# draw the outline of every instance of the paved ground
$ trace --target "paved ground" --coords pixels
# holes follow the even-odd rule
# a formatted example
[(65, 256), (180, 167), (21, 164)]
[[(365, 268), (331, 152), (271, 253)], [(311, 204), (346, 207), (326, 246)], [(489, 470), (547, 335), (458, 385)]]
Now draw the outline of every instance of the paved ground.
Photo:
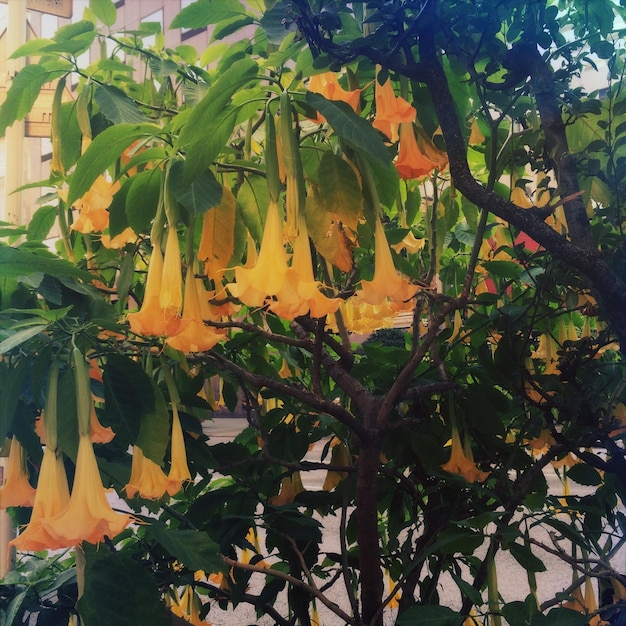
[[(528, 591), (528, 585), (526, 573), (506, 551), (498, 556), (497, 565), (500, 592), (505, 601), (523, 600)], [(548, 569), (537, 574), (538, 594), (540, 602), (551, 598), (570, 584), (572, 574), (571, 569), (555, 556), (537, 553)], [(235, 612), (221, 612), (217, 606), (211, 610), (209, 621), (215, 626), (241, 626), (252, 624), (270, 626), (275, 622), (268, 618), (257, 620), (253, 610), (249, 607), (241, 605)], [(222, 418), (206, 423), (205, 431), (214, 444), (221, 440), (228, 441), (243, 429), (247, 423), (244, 419)], [(460, 603), (456, 585), (451, 580), (448, 584), (444, 583), (439, 590), (442, 604), (455, 608)], [(310, 490), (320, 489), (326, 471), (302, 472), (304, 486)], [(320, 607), (321, 626), (343, 626), (344, 622), (328, 611), (325, 607)], [(551, 493), (562, 494), (562, 486), (555, 473), (549, 470), (547, 477)], [(325, 548), (338, 551), (338, 532), (327, 533)], [(333, 600), (348, 612), (349, 605), (344, 595), (339, 591), (333, 596)], [(621, 553), (613, 564), (621, 571), (626, 571), (626, 553)], [(261, 576), (251, 581), (251, 592), (257, 592), (262, 583)], [(321, 445), (310, 452), (308, 458), (318, 461)], [(535, 537), (549, 544), (549, 536), (537, 530)], [(282, 597), (276, 607), (284, 615), (286, 604)], [(390, 611), (385, 617), (385, 624), (393, 624), (394, 614)]]

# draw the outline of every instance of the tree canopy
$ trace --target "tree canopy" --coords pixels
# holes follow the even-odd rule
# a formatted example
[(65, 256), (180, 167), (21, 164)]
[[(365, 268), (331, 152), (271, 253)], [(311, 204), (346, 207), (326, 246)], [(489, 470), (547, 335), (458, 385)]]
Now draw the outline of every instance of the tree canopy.
[[(0, 110), (0, 132), (27, 115), (45, 83), (57, 84), (52, 113), (52, 160), (41, 203), (28, 223), (0, 225), (0, 420), (9, 460), (0, 506), (13, 508), (18, 566), (5, 577), (0, 600), (4, 624), (65, 624), (77, 613), (86, 626), (212, 622), (212, 611), (250, 604), (265, 624), (531, 625), (623, 623), (626, 578), (610, 564), (624, 542), (626, 390), (620, 345), (626, 340), (625, 225), (626, 172), (625, 3), (612, 0), (405, 0), (341, 2), (333, 0), (197, 0), (181, 11), (171, 28), (211, 28), (209, 48), (169, 47), (152, 23), (118, 33), (112, 0), (92, 0), (81, 21), (62, 28), (50, 39), (32, 39), (13, 54), (31, 59), (14, 81)], [(215, 444), (202, 428), (221, 409), (242, 411), (248, 425), (233, 441)], [(539, 582), (549, 556), (573, 571), (561, 592), (546, 598)], [(514, 559), (521, 574), (515, 597), (502, 593), (496, 568), (502, 557)], [(442, 583), (458, 588), (458, 599), (448, 607), (439, 598)], [(306, 488), (308, 471), (325, 471), (322, 488)], [(111, 506), (104, 489), (113, 488), (127, 507)], [(80, 61), (90, 48), (103, 51), (87, 68)], [(78, 84), (73, 101), (61, 98), (67, 84)], [(560, 479), (557, 493), (547, 485), (550, 473)], [(339, 547), (329, 548), (328, 533), (338, 533)]]

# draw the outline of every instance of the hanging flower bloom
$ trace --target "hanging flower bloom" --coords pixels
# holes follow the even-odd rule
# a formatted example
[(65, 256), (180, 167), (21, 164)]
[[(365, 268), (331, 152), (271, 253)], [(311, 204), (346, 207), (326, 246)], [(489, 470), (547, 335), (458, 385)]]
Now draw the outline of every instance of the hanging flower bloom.
[(378, 78), (375, 83), (375, 94), (376, 116), (372, 125), (388, 137), (394, 144), (399, 138), (398, 129), (400, 123), (412, 123), (416, 118), (416, 111), (414, 107), (402, 97), (396, 96), (393, 87), (389, 78), (381, 85)]
[(436, 169), (436, 164), (426, 157), (419, 149), (412, 123), (401, 123), (399, 134), (399, 150), (395, 165), (402, 179), (411, 179), (418, 178), (429, 175), (432, 171)]
[(202, 603), (198, 595), (196, 594), (192, 585), (186, 585), (179, 599), (177, 598), (170, 598), (170, 610), (173, 614), (194, 626), (207, 626), (207, 622), (200, 618), (200, 611), (202, 607)]
[(175, 318), (180, 316), (183, 302), (183, 283), (182, 279), (180, 245), (176, 228), (170, 225), (165, 246), (165, 252), (163, 266), (163, 274), (160, 295), (160, 305), (168, 318)]
[(25, 453), (20, 443), (14, 435), (11, 440), (7, 469), (6, 483), (0, 489), (0, 509), (14, 506), (27, 507), (32, 507), (34, 503), (36, 491), (29, 482), (29, 475), (26, 463)]
[(116, 436), (111, 427), (103, 427), (98, 418), (93, 400), (91, 403), (90, 422), (91, 438), (93, 443), (107, 444)]
[[(107, 210), (111, 203), (114, 195), (119, 190), (120, 186), (119, 181), (111, 182), (101, 175), (94, 182), (91, 188), (86, 192), (84, 196), (74, 203), (74, 207), (80, 212), (76, 220), (72, 225), (72, 229), (82, 233), (100, 232), (105, 230), (109, 224), (109, 211)], [(60, 191), (59, 196), (63, 197)]]
[(284, 477), (281, 481), (281, 485), (279, 494), (270, 498), (269, 501), (274, 506), (282, 506), (286, 504), (292, 503), (297, 495), (305, 490), (301, 478), (299, 471), (295, 471), (290, 475)]
[(449, 461), (441, 467), (444, 471), (462, 476), (467, 481), (471, 483), (484, 481), (489, 476), (488, 472), (480, 471), (475, 464), (469, 441), (466, 440), (465, 445), (461, 442), (460, 434), (457, 427), (453, 424), (452, 428), (451, 445), (451, 455)]
[(292, 264), (286, 271), (284, 284), (277, 296), (275, 301), (270, 304), (270, 310), (285, 319), (291, 320), (298, 316), (310, 313), (311, 317), (318, 318), (337, 311), (342, 299), (326, 297), (320, 290), (321, 283), (315, 279), (308, 234), (304, 220), (300, 218), (299, 225), (299, 233), (294, 244)]
[(180, 318), (162, 307), (160, 301), (161, 288), (163, 280), (163, 269), (164, 259), (159, 246), (155, 245), (152, 252), (148, 272), (144, 297), (141, 309), (137, 312), (129, 313), (127, 317), (132, 332), (139, 335), (158, 336), (171, 336), (180, 331), (181, 322)]
[(210, 349), (225, 338), (225, 331), (215, 329), (206, 325), (203, 320), (196, 281), (191, 264), (187, 269), (185, 282), (184, 305), (182, 319), (186, 324), (183, 330), (176, 335), (166, 339), (166, 343), (175, 349), (185, 353), (202, 352)]
[(313, 75), (309, 80), (308, 90), (314, 93), (319, 93), (329, 100), (342, 101), (350, 105), (355, 112), (359, 113), (361, 89), (347, 91), (338, 83), (338, 74), (331, 71)]
[(140, 447), (134, 445), (133, 452), (131, 470), (131, 476), (128, 483), (124, 488), (129, 498), (131, 498), (138, 494), (143, 498), (148, 499), (159, 499), (165, 494), (168, 483), (168, 478), (158, 464), (144, 455)]
[(282, 239), (282, 222), (277, 201), (270, 201), (268, 208), (266, 222), (261, 245), (257, 261), (254, 267), (247, 268), (240, 266), (235, 268), (236, 283), (228, 284), (229, 291), (242, 302), (250, 307), (259, 307), (263, 305), (267, 296), (273, 296), (279, 293), (284, 283), (287, 269), (287, 261)]
[(380, 305), (387, 297), (394, 303), (401, 304), (407, 302), (416, 294), (418, 287), (410, 283), (406, 277), (402, 277), (396, 270), (381, 220), (377, 218), (375, 233), (375, 265), (374, 276), (371, 281), (361, 281), (362, 289), (358, 296), (363, 302), (374, 305)]
[(485, 137), (480, 129), (477, 118), (473, 118), (471, 123), (470, 134), (468, 142), (470, 146), (483, 144), (485, 141)]
[(172, 496), (178, 492), (182, 487), (183, 483), (191, 480), (191, 475), (188, 466), (183, 434), (177, 407), (173, 404), (173, 412), (171, 442), (171, 463), (169, 472), (167, 476), (168, 481), (167, 488), (168, 494)]
[(100, 239), (103, 246), (109, 249), (120, 249), (130, 243), (135, 243), (137, 240), (137, 235), (131, 227), (127, 227), (120, 233), (113, 237), (107, 234), (103, 234)]
[(44, 451), (32, 513), (30, 521), (26, 529), (9, 543), (17, 549), (25, 551), (37, 551), (47, 549), (56, 549), (66, 547), (64, 543), (60, 542), (49, 533), (44, 522), (61, 515), (68, 506), (70, 498), (68, 483), (62, 456), (47, 446)]
[(115, 512), (107, 500), (90, 436), (86, 434), (80, 434), (79, 441), (74, 482), (68, 506), (61, 515), (51, 520), (43, 520), (46, 531), (62, 546), (71, 547), (83, 541), (90, 543), (100, 543), (106, 536), (113, 537), (120, 533), (131, 521), (130, 515)]

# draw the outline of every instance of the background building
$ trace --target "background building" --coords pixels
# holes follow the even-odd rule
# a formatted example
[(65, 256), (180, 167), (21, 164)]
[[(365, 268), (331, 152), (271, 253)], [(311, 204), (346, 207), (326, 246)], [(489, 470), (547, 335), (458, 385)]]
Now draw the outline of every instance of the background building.
[[(16, 123), (11, 131), (22, 138), (15, 144), (5, 138), (0, 139), (0, 221), (26, 223), (40, 204), (45, 187), (37, 187), (20, 192), (19, 199), (10, 192), (17, 186), (47, 179), (49, 163), (51, 158), (51, 144), (49, 134), (50, 108), (52, 93), (51, 89), (48, 94), (44, 94), (23, 124)], [(16, 33), (8, 31), (9, 5), (13, 12), (15, 5), (22, 12), (21, 21), (24, 25), (22, 37), (27, 40), (38, 37), (51, 38), (60, 27), (81, 20), (85, 9), (89, 6), (89, 0), (0, 0), (0, 49), (0, 103), (4, 100), (10, 76), (16, 71), (8, 57)], [(207, 29), (182, 29), (170, 30), (169, 25), (180, 10), (191, 4), (195, 0), (116, 0), (118, 18), (112, 30), (135, 29), (143, 22), (158, 22), (165, 35), (165, 46), (173, 48), (180, 44), (192, 45), (200, 52), (209, 45), (209, 33)], [(84, 55), (85, 64), (100, 55), (100, 49), (95, 45), (92, 50)], [(64, 17), (42, 11), (47, 10), (59, 12), (56, 7), (70, 8), (71, 17)], [(11, 168), (15, 169), (20, 182), (12, 184)], [(40, 10), (32, 10), (33, 5)]]

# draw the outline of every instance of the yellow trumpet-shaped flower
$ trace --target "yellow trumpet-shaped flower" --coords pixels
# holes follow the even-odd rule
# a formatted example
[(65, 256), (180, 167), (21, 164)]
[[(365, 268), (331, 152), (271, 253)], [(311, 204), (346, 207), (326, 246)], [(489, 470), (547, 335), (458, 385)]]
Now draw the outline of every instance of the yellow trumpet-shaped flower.
[(80, 434), (79, 441), (74, 482), (68, 506), (61, 515), (51, 520), (44, 520), (45, 528), (60, 546), (71, 547), (83, 541), (90, 543), (100, 543), (106, 536), (113, 537), (120, 533), (131, 521), (130, 515), (115, 512), (107, 500), (97, 463), (90, 434)]
[(398, 130), (400, 123), (410, 123), (414, 121), (416, 117), (416, 110), (410, 103), (400, 96), (396, 96), (391, 82), (388, 77), (382, 85), (376, 79), (375, 90), (376, 117), (372, 125), (388, 137), (394, 144), (399, 138)]
[(0, 509), (14, 506), (27, 507), (32, 507), (35, 499), (35, 490), (29, 482), (29, 475), (26, 464), (25, 453), (19, 441), (12, 436), (8, 460), (6, 483), (0, 489)]
[(79, 214), (76, 220), (72, 225), (72, 229), (82, 233), (90, 233), (96, 231), (100, 232), (106, 229), (109, 224), (109, 211), (107, 210), (111, 203), (114, 195), (119, 190), (120, 186), (119, 181), (111, 182), (101, 175), (94, 182), (90, 189), (85, 194), (85, 195), (74, 204), (75, 208), (79, 210)]
[(267, 296), (274, 296), (279, 293), (285, 281), (285, 275), (287, 271), (287, 260), (283, 244), (282, 229), (282, 222), (277, 201), (270, 201), (268, 208), (265, 228), (257, 261), (254, 267), (247, 268), (240, 266), (235, 268), (236, 283), (227, 286), (231, 293), (247, 306), (254, 307), (259, 307), (263, 305)]
[(225, 332), (205, 325), (202, 314), (197, 284), (191, 264), (187, 269), (184, 294), (184, 305), (182, 319), (185, 324), (183, 330), (174, 336), (167, 339), (166, 343), (175, 349), (185, 353), (208, 351), (225, 338)]
[(178, 238), (178, 234), (174, 226), (170, 226), (166, 240), (162, 281), (160, 294), (160, 305), (165, 312), (168, 318), (174, 318), (180, 316), (183, 302), (183, 286), (181, 264), (180, 246)]
[(291, 268), (286, 269), (284, 285), (269, 308), (275, 313), (285, 319), (293, 319), (308, 312), (315, 319), (337, 311), (341, 302), (340, 299), (326, 297), (320, 290), (321, 283), (315, 279), (314, 274), (308, 234), (304, 220), (300, 220), (298, 236), (295, 241)]
[(387, 298), (395, 303), (405, 303), (415, 295), (418, 289), (417, 285), (412, 285), (406, 277), (401, 277), (395, 267), (388, 243), (381, 220), (377, 218), (375, 234), (375, 268), (373, 280), (369, 281), (361, 281), (362, 290), (359, 296), (361, 300), (368, 304), (379, 305)]
[(47, 549), (57, 549), (65, 546), (50, 534), (44, 524), (44, 520), (49, 520), (61, 515), (69, 504), (70, 496), (65, 469), (61, 455), (50, 448), (46, 447), (44, 451), (32, 513), (30, 521), (26, 529), (10, 542), (16, 549), (26, 551), (37, 551)]
[(338, 83), (338, 74), (331, 71), (313, 75), (309, 80), (308, 90), (314, 93), (319, 93), (329, 100), (342, 101), (350, 105), (354, 111), (358, 113), (359, 108), (361, 89), (347, 91)]
[(169, 472), (167, 476), (168, 481), (167, 486), (167, 491), (169, 495), (175, 495), (182, 487), (183, 483), (191, 480), (191, 474), (188, 466), (183, 434), (177, 407), (174, 403), (173, 408), (172, 430), (171, 439), (171, 463)]
[(471, 483), (484, 481), (488, 476), (488, 472), (484, 472), (478, 469), (474, 461), (469, 441), (466, 440), (465, 445), (461, 442), (460, 434), (457, 427), (453, 425), (452, 430), (451, 456), (448, 462), (441, 467), (446, 472), (457, 474), (461, 476)]
[(297, 495), (305, 490), (305, 489), (302, 483), (301, 476), (299, 471), (295, 471), (291, 475), (284, 477), (281, 481), (280, 491), (278, 495), (271, 497), (269, 501), (274, 506), (282, 506), (286, 504), (292, 503)]
[(161, 306), (160, 297), (163, 278), (163, 272), (164, 258), (159, 246), (155, 245), (150, 260), (143, 303), (139, 311), (128, 314), (127, 318), (133, 333), (140, 335), (163, 336), (172, 336), (181, 330), (181, 319), (176, 315), (172, 315), (171, 312)]
[(133, 455), (131, 469), (131, 476), (128, 483), (125, 488), (128, 497), (131, 498), (138, 494), (143, 498), (148, 499), (159, 499), (165, 494), (169, 480), (159, 465), (144, 455), (140, 447), (136, 445), (133, 448)]
[(427, 176), (437, 168), (437, 164), (430, 160), (419, 147), (415, 134), (412, 123), (401, 123), (399, 134), (399, 149), (397, 158), (395, 164), (399, 174), (402, 179), (412, 179)]

